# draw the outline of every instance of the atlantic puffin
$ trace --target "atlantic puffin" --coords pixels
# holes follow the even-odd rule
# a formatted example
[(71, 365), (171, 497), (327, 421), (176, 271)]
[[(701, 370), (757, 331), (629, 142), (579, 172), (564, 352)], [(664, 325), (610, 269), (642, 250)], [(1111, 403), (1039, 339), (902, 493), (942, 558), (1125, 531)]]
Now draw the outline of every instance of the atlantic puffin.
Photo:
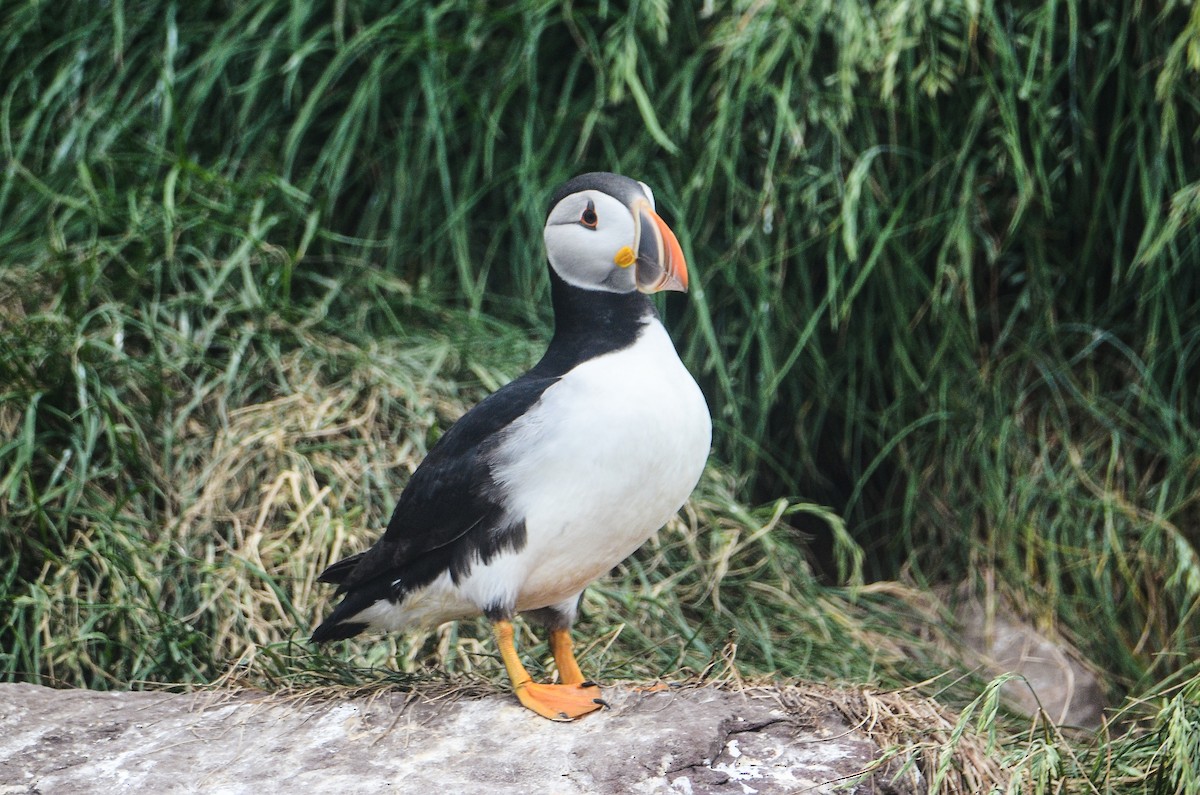
[[(490, 621), (499, 652), (520, 703), (542, 716), (567, 721), (601, 708), (599, 687), (584, 678), (573, 654), (570, 630), (583, 589), (636, 550), (681, 508), (699, 480), (711, 447), (711, 418), (702, 392), (680, 359), (648, 295), (663, 290), (687, 291), (688, 271), (678, 239), (656, 212), (653, 192), (644, 183), (618, 174), (600, 172), (578, 175), (553, 192), (544, 231), (555, 329), (545, 354), (532, 369), (484, 399), (450, 427), (428, 453), (403, 490), (383, 536), (367, 550), (332, 564), (318, 577), (345, 597), (311, 636), (314, 643), (350, 638), (365, 630), (394, 631), (483, 615)], [(535, 684), (515, 652), (513, 621), (517, 613), (546, 628), (560, 683)]]

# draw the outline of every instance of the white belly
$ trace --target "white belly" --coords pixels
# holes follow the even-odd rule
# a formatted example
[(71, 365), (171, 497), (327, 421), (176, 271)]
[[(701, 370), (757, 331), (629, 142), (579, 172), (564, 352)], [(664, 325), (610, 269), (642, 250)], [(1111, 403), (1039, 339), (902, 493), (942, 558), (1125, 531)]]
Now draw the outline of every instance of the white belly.
[(517, 608), (527, 610), (561, 602), (625, 559), (670, 519), (687, 500), (705, 467), (713, 431), (703, 394), (681, 362), (662, 324), (651, 322), (633, 347), (583, 363), (545, 392), (537, 410), (513, 429), (494, 473), (511, 495), (512, 511), (524, 515), (528, 537), (525, 549), (517, 555), (527, 569), (517, 591)]

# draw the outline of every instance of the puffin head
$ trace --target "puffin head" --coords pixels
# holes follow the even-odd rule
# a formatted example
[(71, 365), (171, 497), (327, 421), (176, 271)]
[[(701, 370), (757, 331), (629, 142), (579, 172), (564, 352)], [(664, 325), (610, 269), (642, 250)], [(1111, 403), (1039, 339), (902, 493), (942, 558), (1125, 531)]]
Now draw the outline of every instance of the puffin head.
[(653, 193), (644, 183), (614, 173), (594, 172), (575, 177), (558, 188), (551, 199), (551, 207), (544, 231), (544, 239), (550, 265), (563, 281), (578, 288), (617, 293), (653, 293), (662, 290), (686, 291), (688, 282), (686, 263), (676, 236), (655, 211)]

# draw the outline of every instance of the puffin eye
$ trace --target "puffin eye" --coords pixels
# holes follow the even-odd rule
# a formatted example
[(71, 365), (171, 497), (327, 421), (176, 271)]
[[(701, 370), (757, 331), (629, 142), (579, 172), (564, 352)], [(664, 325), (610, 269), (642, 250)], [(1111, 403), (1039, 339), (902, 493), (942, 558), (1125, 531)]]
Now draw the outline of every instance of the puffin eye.
[(582, 225), (590, 229), (596, 229), (598, 224), (598, 217), (593, 202), (589, 200), (586, 207), (582, 213), (579, 222)]

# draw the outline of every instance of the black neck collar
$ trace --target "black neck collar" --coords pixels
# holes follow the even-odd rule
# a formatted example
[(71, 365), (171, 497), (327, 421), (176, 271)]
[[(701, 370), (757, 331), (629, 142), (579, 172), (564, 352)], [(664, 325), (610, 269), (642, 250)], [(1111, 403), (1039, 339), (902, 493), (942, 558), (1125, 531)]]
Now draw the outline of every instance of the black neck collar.
[(555, 331), (547, 351), (530, 375), (559, 376), (586, 360), (633, 345), (647, 320), (657, 319), (657, 312), (649, 298), (640, 292), (620, 293), (587, 290), (569, 285), (550, 267), (551, 296), (555, 320)]

